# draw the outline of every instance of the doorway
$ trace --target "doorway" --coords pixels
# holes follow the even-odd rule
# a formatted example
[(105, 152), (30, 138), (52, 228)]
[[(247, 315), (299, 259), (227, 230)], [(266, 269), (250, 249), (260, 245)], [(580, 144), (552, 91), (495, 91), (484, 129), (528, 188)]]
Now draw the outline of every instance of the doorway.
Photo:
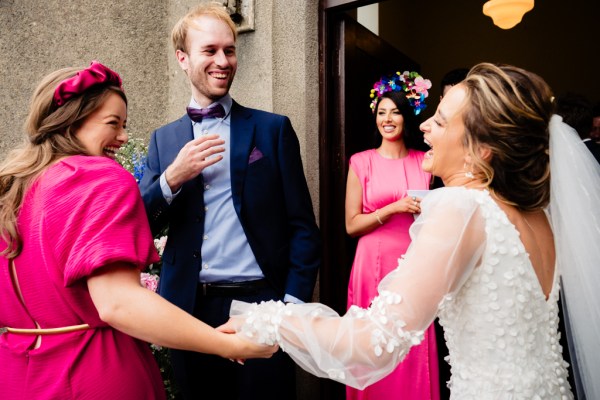
[[(350, 14), (357, 8), (377, 1), (335, 1), (322, 1), (320, 17), (320, 89), (320, 226), (323, 238), (323, 264), (320, 274), (319, 289), (320, 301), (343, 315), (346, 310), (347, 288), (357, 240), (349, 237), (345, 230), (344, 208), (348, 162), (351, 155), (376, 146), (376, 141), (379, 135), (375, 127), (375, 120), (370, 108), (370, 91), (374, 83), (383, 75), (402, 70), (420, 71), (420, 65), (360, 24)], [(321, 399), (345, 399), (345, 389), (343, 385), (324, 379), (321, 385)]]
[[(396, 72), (399, 68), (403, 70), (420, 71), (419, 64), (402, 53), (357, 22), (345, 9), (325, 13), (327, 31), (322, 42), (323, 50), (321, 86), (320, 135), (320, 157), (321, 169), (320, 182), (321, 228), (324, 239), (324, 263), (320, 283), (320, 299), (340, 313), (345, 312), (347, 284), (356, 244), (345, 232), (344, 207), (348, 160), (352, 154), (374, 147), (378, 136), (370, 106), (370, 91), (374, 82), (380, 79), (382, 75)], [(350, 3), (365, 3), (358, 1)]]

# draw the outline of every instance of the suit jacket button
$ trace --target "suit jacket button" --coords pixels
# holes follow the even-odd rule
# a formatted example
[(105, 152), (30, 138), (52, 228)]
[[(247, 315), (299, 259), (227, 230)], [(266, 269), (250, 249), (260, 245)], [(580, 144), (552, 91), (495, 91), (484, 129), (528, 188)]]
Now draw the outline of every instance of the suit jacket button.
[(200, 252), (198, 251), (194, 251), (193, 253), (193, 257), (195, 258), (199, 258), (200, 256)]

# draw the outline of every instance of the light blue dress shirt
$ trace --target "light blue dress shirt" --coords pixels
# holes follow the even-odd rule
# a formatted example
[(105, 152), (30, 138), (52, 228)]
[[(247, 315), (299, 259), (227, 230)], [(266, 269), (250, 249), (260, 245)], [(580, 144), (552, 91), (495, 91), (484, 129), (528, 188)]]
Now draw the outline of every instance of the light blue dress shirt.
[[(199, 122), (192, 122), (193, 127), (194, 139), (207, 134), (217, 134), (225, 141), (224, 146), (223, 159), (215, 164), (204, 169), (202, 173), (204, 185), (205, 219), (204, 224), (204, 234), (202, 246), (202, 265), (199, 275), (199, 281), (204, 283), (215, 282), (239, 282), (255, 280), (265, 278), (251, 249), (233, 205), (231, 185), (230, 166), (230, 142), (232, 97), (228, 94), (208, 107), (220, 102), (226, 113), (225, 118), (207, 118)], [(160, 183), (164, 198), (169, 204), (180, 192), (172, 193), (163, 172), (160, 178)], [(293, 295), (285, 294), (284, 302), (304, 303)], [(201, 108), (192, 97), (189, 107)]]
[[(225, 141), (222, 160), (204, 169), (202, 173), (204, 185), (205, 218), (202, 248), (202, 265), (199, 276), (200, 282), (236, 282), (262, 279), (264, 277), (248, 242), (239, 219), (235, 211), (232, 199), (230, 168), (230, 129), (232, 100), (229, 94), (218, 101), (224, 108), (226, 114), (224, 118), (206, 118), (199, 122), (192, 122), (195, 139), (202, 135), (216, 134)], [(161, 187), (166, 200), (170, 202), (178, 193), (172, 194), (162, 173), (161, 178)], [(192, 97), (190, 107), (201, 108)]]

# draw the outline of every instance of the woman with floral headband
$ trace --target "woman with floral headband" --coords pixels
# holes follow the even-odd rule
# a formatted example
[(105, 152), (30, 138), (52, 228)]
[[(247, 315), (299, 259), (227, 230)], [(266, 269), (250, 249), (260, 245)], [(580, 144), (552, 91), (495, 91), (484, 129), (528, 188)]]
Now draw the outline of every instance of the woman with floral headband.
[(423, 340), (423, 332), (439, 315), (449, 350), (451, 399), (524, 399), (564, 400), (573, 398), (558, 333), (558, 298), (562, 285), (571, 341), (577, 357), (576, 380), (588, 399), (600, 399), (600, 344), (599, 305), (600, 269), (600, 220), (597, 209), (600, 199), (600, 168), (575, 131), (554, 114), (553, 93), (541, 77), (517, 67), (484, 63), (473, 66), (465, 80), (451, 88), (441, 101), (435, 114), (420, 126), (430, 147), (423, 162), (422, 168), (442, 178), (445, 187), (433, 191), (421, 202), (421, 215), (411, 228), (412, 242), (397, 269), (387, 275), (378, 286), (378, 295), (368, 308), (352, 307), (343, 317), (321, 304), (286, 305), (274, 302), (259, 304), (233, 303), (231, 314), (233, 318), (224, 329), (235, 329), (259, 342), (277, 343), (308, 371), (361, 389), (389, 374), (414, 346)]
[[(408, 195), (409, 190), (428, 190), (432, 174), (422, 171), (421, 166), (425, 153), (414, 148), (418, 139), (422, 140), (418, 127), (418, 114), (425, 106), (424, 100), (430, 83), (414, 71), (383, 78), (374, 85), (372, 107), (381, 144), (376, 148), (357, 153), (351, 156), (347, 182), (345, 211), (346, 229), (350, 236), (360, 236), (357, 246), (348, 288), (348, 308), (355, 306), (367, 309), (377, 294), (377, 288), (382, 278), (395, 268), (398, 258), (404, 254), (410, 242), (409, 229), (420, 210), (421, 197)], [(347, 385), (346, 400), (386, 400), (391, 392), (399, 398), (410, 400), (439, 400), (438, 361), (435, 333), (433, 325), (426, 330), (424, 341), (419, 346), (415, 346), (402, 364), (386, 377), (361, 391)], [(415, 85), (416, 80), (420, 86)]]
[(219, 333), (140, 285), (140, 270), (149, 264), (158, 261), (139, 191), (132, 175), (114, 161), (115, 153), (126, 141), (127, 102), (117, 73), (94, 61), (88, 69), (68, 68), (49, 74), (34, 92), (26, 124), (27, 140), (23, 147), (10, 154), (0, 168), (0, 327), (7, 327), (0, 337), (0, 398), (4, 400), (21, 399), (165, 399), (161, 376), (146, 341), (168, 347), (217, 354), (228, 358), (269, 357), (276, 347), (258, 346), (235, 336)]

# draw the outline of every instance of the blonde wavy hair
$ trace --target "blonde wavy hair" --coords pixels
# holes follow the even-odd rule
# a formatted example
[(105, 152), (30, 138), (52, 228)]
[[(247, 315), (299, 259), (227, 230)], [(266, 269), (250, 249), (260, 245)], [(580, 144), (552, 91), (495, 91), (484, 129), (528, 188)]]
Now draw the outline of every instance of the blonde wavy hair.
[[(489, 189), (506, 202), (524, 211), (532, 211), (544, 208), (549, 203), (550, 187), (549, 142), (549, 122), (554, 110), (552, 91), (543, 79), (534, 73), (513, 66), (482, 63), (473, 67), (462, 84), (466, 87), (467, 95), (466, 107), (464, 111), (465, 143), (473, 161), (473, 169), (483, 174), (485, 182)], [(484, 147), (491, 151), (491, 157), (482, 158), (477, 150)]]
[(105, 102), (110, 93), (117, 93), (127, 103), (126, 96), (120, 88), (113, 86), (99, 85), (89, 89), (80, 95), (68, 100), (65, 104), (59, 107), (53, 104), (54, 91), (61, 82), (72, 77), (84, 68), (65, 68), (47, 75), (36, 88), (30, 102), (29, 113), (24, 125), (25, 141), (19, 148), (12, 151), (0, 166), (0, 236), (8, 245), (0, 254), (9, 258), (17, 257), (22, 248), (22, 240), (18, 232), (17, 218), (26, 191), (48, 166), (60, 159), (69, 156), (87, 154), (85, 149), (75, 135), (79, 127), (86, 118)]

